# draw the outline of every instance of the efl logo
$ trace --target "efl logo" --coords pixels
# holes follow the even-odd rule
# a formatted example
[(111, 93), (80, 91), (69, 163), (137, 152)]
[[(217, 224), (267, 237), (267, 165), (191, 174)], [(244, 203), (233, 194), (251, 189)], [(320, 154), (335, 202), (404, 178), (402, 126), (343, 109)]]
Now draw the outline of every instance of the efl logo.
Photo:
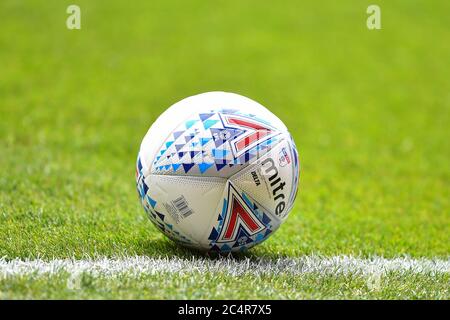
[(286, 150), (287, 149), (283, 147), (279, 154), (279, 163), (281, 167), (287, 166), (286, 165), (291, 163), (291, 161), (289, 155)]

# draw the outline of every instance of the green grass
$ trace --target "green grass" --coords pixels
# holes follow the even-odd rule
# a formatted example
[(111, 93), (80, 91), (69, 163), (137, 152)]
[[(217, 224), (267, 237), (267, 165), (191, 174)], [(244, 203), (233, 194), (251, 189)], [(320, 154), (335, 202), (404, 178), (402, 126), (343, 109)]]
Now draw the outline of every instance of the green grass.
[(57, 276), (47, 277), (17, 277), (5, 280), (0, 280), (0, 299), (10, 299), (18, 296), (29, 299), (156, 299), (231, 299), (299, 299), (449, 299), (449, 275), (434, 276), (392, 273), (381, 279), (380, 287), (372, 287), (364, 277), (352, 275), (344, 276), (335, 276), (315, 274), (309, 274), (293, 277), (284, 276), (270, 277), (234, 276), (219, 274), (195, 274), (149, 275), (134, 277), (124, 274), (113, 278), (82, 275), (77, 281), (63, 273)]
[[(309, 254), (335, 255), (342, 254), (449, 258), (450, 249), (450, 149), (448, 125), (450, 121), (450, 30), (448, 1), (377, 1), (382, 10), (382, 31), (369, 31), (365, 26), (366, 10), (371, 1), (282, 2), (239, 1), (135, 1), (131, 7), (127, 1), (75, 1), (82, 9), (82, 30), (70, 31), (65, 28), (66, 7), (74, 1), (5, 1), (0, 2), (0, 258), (52, 258), (131, 255), (169, 255), (189, 256), (193, 254), (169, 242), (149, 222), (138, 202), (134, 179), (134, 165), (140, 141), (150, 125), (163, 110), (181, 98), (206, 91), (220, 90), (240, 93), (263, 103), (284, 121), (292, 133), (299, 149), (302, 164), (299, 196), (289, 219), (272, 238), (248, 254), (256, 256), (299, 256)], [(32, 297), (153, 297), (207, 297), (221, 287), (216, 296), (231, 294), (237, 297), (280, 298), (324, 297), (383, 298), (448, 298), (448, 280), (394, 278), (384, 292), (370, 293), (359, 288), (358, 279), (309, 277), (236, 280), (206, 278), (194, 284), (198, 291), (183, 291), (176, 284), (189, 285), (190, 277), (173, 275), (164, 281), (158, 275), (124, 283), (119, 279), (90, 286), (75, 295), (65, 290), (62, 279), (2, 279), (2, 292), (9, 298)], [(253, 282), (260, 288), (286, 286), (286, 296), (257, 289), (255, 294), (242, 289)], [(141, 293), (140, 284), (156, 290)], [(397, 284), (404, 282), (406, 287), (397, 291)]]

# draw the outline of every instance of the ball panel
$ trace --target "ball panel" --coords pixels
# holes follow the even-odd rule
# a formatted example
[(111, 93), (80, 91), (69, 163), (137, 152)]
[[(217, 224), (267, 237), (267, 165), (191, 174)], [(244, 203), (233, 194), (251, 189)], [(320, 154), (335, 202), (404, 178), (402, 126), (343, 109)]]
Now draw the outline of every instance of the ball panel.
[(197, 244), (200, 244), (204, 238), (207, 229), (220, 201), (227, 180), (221, 178), (156, 175), (151, 174), (144, 178), (148, 186), (147, 196), (157, 202), (153, 209), (158, 212), (158, 217), (162, 217), (167, 228), (191, 240)]
[(280, 226), (279, 221), (275, 220), (271, 214), (260, 204), (250, 197), (250, 196), (228, 181), (224, 191), (220, 207), (216, 214), (215, 221), (213, 220), (207, 241), (210, 250), (224, 253), (229, 252), (244, 251), (265, 240)]
[(293, 200), (292, 194), (295, 194), (296, 186), (293, 173), (295, 169), (294, 158), (290, 142), (290, 137), (283, 135), (280, 139), (278, 144), (273, 147), (270, 151), (257, 159), (248, 167), (240, 171), (230, 178), (231, 182), (268, 209), (269, 213), (274, 215), (278, 220), (286, 219)]
[(172, 240), (181, 243), (182, 245), (194, 247), (197, 246), (197, 242), (190, 237), (186, 237), (184, 233), (180, 232), (177, 228), (173, 228), (174, 222), (169, 215), (162, 211), (161, 203), (158, 197), (153, 195), (150, 191), (153, 186), (144, 171), (140, 157), (138, 155), (136, 173), (136, 185), (141, 204), (146, 212), (149, 219), (160, 231)]

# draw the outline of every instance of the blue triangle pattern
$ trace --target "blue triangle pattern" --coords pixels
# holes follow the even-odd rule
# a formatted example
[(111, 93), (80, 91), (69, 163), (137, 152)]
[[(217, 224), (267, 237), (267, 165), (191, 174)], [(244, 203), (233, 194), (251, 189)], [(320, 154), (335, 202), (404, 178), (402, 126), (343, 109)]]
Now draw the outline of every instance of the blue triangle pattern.
[(157, 202), (150, 197), (148, 195), (147, 198), (149, 202), (153, 209), (154, 208), (155, 208)]
[(218, 233), (216, 229), (214, 228), (213, 228), (208, 238), (208, 240), (216, 240), (219, 234)]
[(174, 138), (175, 140), (184, 133), (182, 132), (184, 131), (177, 131), (173, 133)]
[(165, 216), (157, 211), (156, 212), (157, 214), (162, 221), (164, 221)]
[(221, 248), (222, 251), (230, 251), (231, 250), (231, 246), (230, 248), (227, 244), (224, 244)]
[(201, 146), (203, 146), (207, 144), (208, 142), (212, 140), (212, 138), (200, 138), (200, 142)]
[(217, 123), (220, 120), (205, 120), (204, 122), (203, 120), (203, 125), (206, 131), (207, 128), (208, 129)]
[(271, 221), (269, 217), (265, 214), (263, 212), (263, 217), (262, 222), (266, 225), (270, 223)]
[(176, 145), (175, 146), (176, 150), (178, 151), (185, 146), (183, 145), (178, 144)]
[(228, 153), (228, 150), (224, 149), (212, 149), (212, 153), (213, 157), (217, 158), (222, 159), (226, 157)]
[(214, 113), (202, 113), (204, 114), (199, 114), (200, 119), (203, 121), (204, 121), (214, 115)]
[(182, 166), (183, 164), (183, 168), (186, 174), (195, 164), (193, 163), (189, 163), (187, 164), (183, 163)]
[(261, 233), (257, 234), (257, 235), (255, 239), (255, 241), (259, 242), (263, 240), (264, 239), (264, 235)]
[(169, 142), (165, 142), (167, 143), (165, 144), (167, 149), (172, 145), (174, 141), (167, 141)]
[(214, 163), (202, 163), (198, 165), (201, 173), (203, 174), (203, 173), (211, 167)]
[(190, 151), (190, 157), (193, 158), (201, 151)]
[(144, 180), (142, 180), (143, 188), (143, 195), (145, 196), (147, 193), (148, 189), (149, 189)]
[(198, 120), (189, 120), (185, 122), (185, 125), (187, 129), (191, 128)]
[(185, 142), (187, 143), (195, 137), (195, 135), (187, 135), (189, 136), (185, 136)]
[(248, 233), (240, 226), (239, 229), (238, 234), (236, 238), (237, 241), (234, 243), (233, 247), (243, 246), (249, 243), (253, 242)]
[(225, 163), (219, 164), (221, 163), (217, 163), (215, 164), (217, 171), (219, 171), (226, 166), (228, 165)]

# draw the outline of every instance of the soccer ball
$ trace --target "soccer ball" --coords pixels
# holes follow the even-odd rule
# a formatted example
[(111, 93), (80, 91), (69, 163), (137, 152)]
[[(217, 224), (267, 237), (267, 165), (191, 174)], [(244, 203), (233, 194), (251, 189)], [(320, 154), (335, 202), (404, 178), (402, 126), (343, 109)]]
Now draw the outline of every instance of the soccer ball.
[(185, 246), (207, 251), (229, 252), (244, 251), (268, 238), (286, 220), (296, 197), (299, 175), (299, 159), (294, 142), (285, 125), (267, 109), (253, 100), (236, 94), (223, 92), (208, 92), (183, 99), (170, 107), (152, 125), (142, 141), (137, 159), (136, 178), (140, 200), (149, 218), (158, 229), (171, 239)]

